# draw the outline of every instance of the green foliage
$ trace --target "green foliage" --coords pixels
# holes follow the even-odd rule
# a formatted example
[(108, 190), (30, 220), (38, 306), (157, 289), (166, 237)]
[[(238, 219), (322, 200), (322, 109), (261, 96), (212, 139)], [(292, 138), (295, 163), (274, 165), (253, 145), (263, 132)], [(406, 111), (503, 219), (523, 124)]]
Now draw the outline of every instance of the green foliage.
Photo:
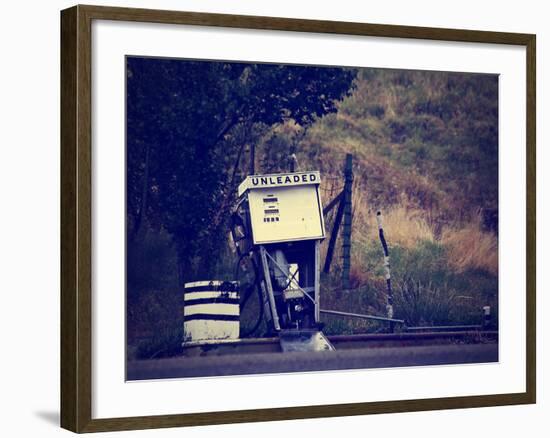
[[(136, 357), (145, 358), (149, 353), (149, 357), (154, 353), (163, 350), (157, 354), (168, 354), (178, 348), (177, 342), (183, 334), (183, 288), (174, 287), (161, 289), (153, 288), (146, 290), (141, 290), (139, 294), (128, 290), (127, 302), (126, 337), (129, 345), (134, 347), (128, 351), (129, 358)], [(162, 263), (163, 259), (157, 262)]]
[(142, 340), (137, 344), (133, 357), (136, 359), (151, 359), (174, 356), (181, 354), (183, 338), (183, 328), (182, 324), (177, 326), (169, 327), (165, 327), (159, 330), (156, 330), (152, 336)]
[(164, 229), (154, 230), (143, 228), (138, 238), (134, 239), (128, 241), (127, 256), (127, 289), (128, 295), (131, 300), (135, 297), (146, 291), (157, 289), (167, 289), (177, 287), (178, 281), (177, 256), (172, 238)]
[(291, 120), (301, 126), (307, 126), (319, 117), (336, 110), (336, 102), (348, 93), (355, 75), (353, 70), (337, 68), (199, 61), (129, 57), (127, 61), (127, 219), (130, 240), (135, 238), (145, 220), (152, 226), (163, 226), (173, 237), (178, 257), (180, 277), (185, 278), (186, 269), (193, 259), (208, 260), (210, 255), (218, 251), (224, 242), (220, 237), (227, 230), (227, 218), (234, 196), (244, 146), (255, 139), (249, 134)]
[[(321, 275), (321, 308), (346, 312), (379, 315), (385, 304), (385, 295), (381, 293), (382, 289), (378, 290), (378, 285), (371, 281), (361, 284), (352, 280), (351, 283), (352, 289), (343, 292), (341, 285), (341, 267), (338, 263), (334, 263), (330, 273)], [(325, 325), (323, 331), (327, 334), (349, 334), (371, 332), (386, 329), (386, 324), (375, 321), (348, 317), (335, 316), (322, 313), (321, 318)]]
[[(412, 248), (390, 246), (391, 270), (394, 295), (394, 314), (396, 318), (404, 319), (409, 326), (424, 325), (480, 324), (482, 320), (482, 306), (491, 305), (494, 319), (493, 323), (498, 326), (498, 277), (483, 270), (469, 270), (458, 274), (449, 264), (444, 246), (438, 243), (425, 241)], [(368, 290), (369, 296), (363, 298), (363, 302), (345, 295), (339, 298), (339, 309), (350, 311), (350, 308), (359, 313), (384, 314), (386, 299), (382, 254), (380, 247), (370, 245), (355, 249), (362, 254), (359, 262), (365, 271), (372, 276)]]
[(456, 294), (451, 290), (443, 290), (433, 287), (431, 283), (425, 285), (410, 278), (402, 282), (398, 283), (395, 291), (394, 298), (395, 312), (400, 318), (404, 319), (409, 326), (442, 325), (449, 324), (451, 320), (451, 316), (457, 304), (456, 299)]
[[(403, 201), (395, 193), (405, 192), (411, 203), (422, 208), (428, 208), (441, 220), (467, 220), (479, 210), (494, 212), (498, 207), (498, 76), (439, 72), (374, 69), (360, 69), (356, 81), (355, 91), (341, 102), (336, 114), (322, 118), (311, 128), (298, 149), (303, 157), (313, 162), (340, 162), (344, 152), (353, 152), (358, 166), (371, 179), (368, 185), (362, 181), (369, 202), (377, 208), (385, 208)], [(422, 190), (409, 190), (412, 181), (428, 181)], [(491, 226), (496, 229), (496, 220)], [(334, 174), (338, 170), (329, 168)]]
[(410, 275), (414, 275), (415, 280), (423, 284), (428, 284), (432, 283), (438, 285), (443, 286), (448, 278), (448, 274), (452, 272), (446, 262), (444, 247), (441, 244), (428, 241), (420, 242), (417, 247), (409, 249), (400, 247), (392, 247), (391, 252), (392, 268), (392, 272), (395, 277), (406, 280)]

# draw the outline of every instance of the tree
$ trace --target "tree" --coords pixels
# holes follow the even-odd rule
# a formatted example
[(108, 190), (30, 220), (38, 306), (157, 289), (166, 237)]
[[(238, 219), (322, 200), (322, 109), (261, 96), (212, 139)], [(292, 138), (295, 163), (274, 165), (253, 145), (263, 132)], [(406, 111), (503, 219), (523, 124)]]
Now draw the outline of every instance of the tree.
[(336, 110), (336, 102), (348, 94), (355, 76), (355, 70), (340, 68), (227, 62), (195, 61), (130, 57), (127, 61), (127, 217), (129, 242), (136, 238), (144, 222), (167, 229), (174, 237), (182, 274), (195, 264), (205, 263), (218, 247), (226, 224), (227, 211), (234, 196), (235, 175), (242, 165), (244, 145), (251, 143), (258, 131), (291, 120), (301, 126), (308, 126), (317, 118)]

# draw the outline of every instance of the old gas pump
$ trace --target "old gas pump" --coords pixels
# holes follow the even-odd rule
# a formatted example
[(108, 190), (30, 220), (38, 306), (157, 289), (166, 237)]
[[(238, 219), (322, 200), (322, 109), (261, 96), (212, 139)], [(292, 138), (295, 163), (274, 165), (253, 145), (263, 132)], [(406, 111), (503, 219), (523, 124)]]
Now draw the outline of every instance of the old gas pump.
[(254, 259), (259, 271), (259, 283), (266, 321), (271, 331), (279, 336), (283, 351), (302, 351), (333, 350), (332, 346), (320, 330), (320, 243), (325, 237), (325, 230), (322, 205), (319, 192), (320, 176), (318, 171), (260, 175), (251, 175), (244, 179), (238, 188), (238, 200), (234, 213), (232, 236), (240, 254), (247, 254)]

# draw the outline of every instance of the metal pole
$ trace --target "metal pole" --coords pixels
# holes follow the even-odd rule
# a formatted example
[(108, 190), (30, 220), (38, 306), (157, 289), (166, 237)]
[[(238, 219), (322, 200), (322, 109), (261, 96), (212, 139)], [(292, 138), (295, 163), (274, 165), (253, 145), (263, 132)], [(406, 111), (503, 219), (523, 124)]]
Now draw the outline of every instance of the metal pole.
[(290, 164), (290, 172), (293, 173), (297, 171), (298, 169), (298, 163), (297, 158), (295, 153), (292, 153), (289, 158)]
[(489, 306), (483, 306), (483, 316), (484, 314), (483, 323), (483, 328), (486, 329), (490, 326), (491, 322), (491, 307)]
[(260, 246), (260, 253), (263, 270), (264, 278), (265, 285), (268, 298), (271, 309), (272, 322), (276, 331), (280, 331), (280, 325), (273, 291), (266, 253), (267, 253), (266, 249), (262, 246)]
[(406, 331), (414, 332), (423, 331), (430, 331), (445, 330), (449, 331), (470, 330), (481, 330), (483, 327), (480, 325), (449, 325), (447, 326), (426, 326), (406, 327)]
[[(387, 304), (386, 309), (388, 318), (393, 318), (393, 295), (391, 283), (390, 266), (390, 261), (389, 252), (383, 229), (382, 218), (381, 211), (377, 211), (377, 217), (376, 215), (379, 232), (379, 237), (383, 248), (384, 256), (384, 261), (385, 273), (387, 289)], [(391, 331), (393, 331), (393, 323), (390, 326)]]
[(315, 310), (314, 314), (315, 318), (315, 322), (318, 323), (320, 322), (320, 241), (316, 239), (315, 244), (315, 263), (314, 270), (315, 274), (314, 283), (314, 294), (315, 304), (314, 302)]
[(343, 260), (342, 281), (343, 289), (349, 289), (351, 258), (351, 243), (352, 221), (352, 185), (353, 181), (352, 160), (352, 154), (346, 154), (345, 168), (344, 172), (345, 176), (344, 192), (343, 199), (344, 204), (343, 219), (343, 229), (342, 233), (343, 239)]
[(386, 321), (391, 323), (395, 323), (404, 324), (404, 320), (375, 316), (371, 315), (359, 314), (347, 312), (337, 311), (335, 310), (321, 309), (320, 312), (326, 314), (334, 315), (338, 316), (351, 317), (363, 319), (382, 321)]

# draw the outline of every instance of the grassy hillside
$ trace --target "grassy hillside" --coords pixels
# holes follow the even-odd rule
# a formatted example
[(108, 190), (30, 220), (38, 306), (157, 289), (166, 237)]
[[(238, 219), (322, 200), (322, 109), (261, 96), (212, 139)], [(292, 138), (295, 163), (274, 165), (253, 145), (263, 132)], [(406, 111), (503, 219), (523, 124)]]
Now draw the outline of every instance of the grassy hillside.
[(438, 219), (460, 220), (469, 219), (481, 208), (486, 211), (498, 209), (498, 84), (496, 76), (448, 73), (381, 70), (360, 70), (353, 94), (341, 102), (337, 112), (326, 116), (311, 127), (300, 141), (297, 151), (299, 161), (305, 165), (313, 165), (320, 168), (325, 176), (339, 175), (343, 153), (348, 152), (355, 154), (357, 178), (370, 203), (385, 207), (403, 203), (403, 195), (409, 204), (427, 211)]
[[(380, 209), (384, 214), (385, 231), (390, 247), (396, 302), (396, 316), (406, 319), (409, 324), (441, 324), (480, 323), (482, 305), (491, 305), (496, 312), (498, 302), (498, 82), (495, 76), (448, 73), (381, 70), (360, 70), (352, 94), (341, 102), (336, 113), (325, 116), (305, 131), (294, 124), (280, 126), (264, 138), (263, 155), (276, 164), (290, 150), (296, 152), (301, 169), (320, 169), (323, 177), (322, 192), (325, 204), (339, 192), (343, 183), (343, 160), (346, 153), (353, 153), (354, 165), (351, 292), (342, 292), (339, 280), (340, 258), (336, 257), (332, 274), (323, 281), (324, 307), (375, 313), (384, 312), (386, 295), (382, 267), (382, 256), (374, 213)], [(343, 321), (328, 317), (330, 330), (345, 332), (380, 328), (372, 324), (355, 321)], [(329, 215), (326, 225), (331, 228), (333, 218)], [(270, 171), (283, 170), (275, 166)]]

